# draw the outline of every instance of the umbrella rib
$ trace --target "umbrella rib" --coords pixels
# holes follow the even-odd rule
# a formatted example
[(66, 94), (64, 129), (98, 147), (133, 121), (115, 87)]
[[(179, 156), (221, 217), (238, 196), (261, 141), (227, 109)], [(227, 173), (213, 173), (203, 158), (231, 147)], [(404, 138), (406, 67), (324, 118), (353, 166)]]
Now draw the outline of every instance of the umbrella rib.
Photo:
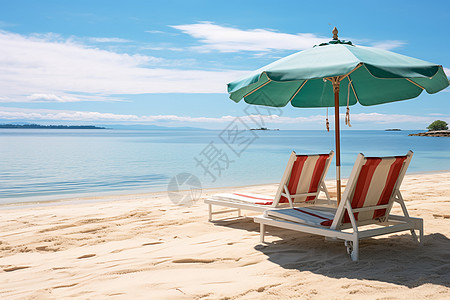
[(341, 81), (347, 77), (348, 77), (355, 71), (362, 66), (363, 66), (363, 63), (359, 63), (356, 67), (346, 74), (345, 75), (341, 75), (332, 77), (324, 77), (324, 79), (329, 81), (333, 83), (336, 80)]
[(349, 77), (351, 73), (352, 73), (362, 66), (363, 64), (364, 63), (359, 63), (355, 68), (348, 73), (344, 75), (338, 77), (341, 77), (338, 79), (342, 80), (346, 77)]
[(425, 88), (415, 82), (408, 78), (405, 78), (406, 80), (412, 83), (423, 90), (425, 89)]
[(353, 83), (350, 77), (351, 76), (348, 76), (350, 85), (357, 101), (358, 103), (359, 101), (359, 99), (356, 93), (355, 89), (353, 85)]
[(297, 90), (294, 94), (289, 100), (290, 103), (294, 97), (295, 99), (295, 97), (303, 87), (306, 83), (308, 80), (305, 80)]
[(266, 85), (272, 81), (269, 77), (269, 80), (255, 89), (244, 95), (243, 98), (247, 97), (248, 96), (254, 92), (258, 90)]

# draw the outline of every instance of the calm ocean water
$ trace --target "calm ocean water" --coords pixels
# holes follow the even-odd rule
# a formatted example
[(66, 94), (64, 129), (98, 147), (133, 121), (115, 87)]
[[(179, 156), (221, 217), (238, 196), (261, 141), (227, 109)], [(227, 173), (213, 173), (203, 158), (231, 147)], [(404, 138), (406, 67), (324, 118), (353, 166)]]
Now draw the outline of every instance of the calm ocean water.
[[(188, 173), (198, 177), (203, 187), (217, 187), (279, 182), (291, 150), (303, 154), (328, 152), (334, 148), (334, 131), (250, 131), (238, 133), (231, 131), (181, 130), (98, 130), (0, 129), (0, 204), (38, 201), (86, 196), (135, 193), (167, 190), (170, 179), (180, 173)], [(344, 130), (341, 139), (341, 157), (343, 178), (348, 177), (357, 154), (361, 152), (368, 156), (399, 155), (404, 154), (411, 148), (415, 153), (408, 172), (450, 170), (450, 138), (424, 137), (408, 137), (414, 131), (400, 131), (396, 132)], [(334, 178), (335, 173), (333, 160), (327, 179)]]

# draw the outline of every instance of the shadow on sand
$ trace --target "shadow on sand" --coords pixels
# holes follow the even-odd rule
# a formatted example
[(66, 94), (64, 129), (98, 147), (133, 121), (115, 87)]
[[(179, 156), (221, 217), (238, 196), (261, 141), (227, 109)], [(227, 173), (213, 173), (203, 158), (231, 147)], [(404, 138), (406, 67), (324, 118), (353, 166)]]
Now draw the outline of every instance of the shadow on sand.
[[(325, 241), (324, 237), (267, 226), (266, 243), (255, 245), (255, 249), (267, 255), (268, 259), (286, 269), (295, 269), (301, 271), (307, 271), (333, 278), (346, 278), (364, 280), (373, 280), (401, 285), (411, 288), (428, 283), (450, 287), (450, 239), (439, 233), (435, 233), (424, 236), (423, 246), (413, 241), (409, 233), (403, 233), (382, 237), (362, 240), (360, 244), (360, 256), (358, 262), (353, 262), (347, 253), (343, 241)], [(259, 233), (259, 224), (254, 223), (252, 218), (240, 218), (213, 222), (218, 226), (224, 226)]]

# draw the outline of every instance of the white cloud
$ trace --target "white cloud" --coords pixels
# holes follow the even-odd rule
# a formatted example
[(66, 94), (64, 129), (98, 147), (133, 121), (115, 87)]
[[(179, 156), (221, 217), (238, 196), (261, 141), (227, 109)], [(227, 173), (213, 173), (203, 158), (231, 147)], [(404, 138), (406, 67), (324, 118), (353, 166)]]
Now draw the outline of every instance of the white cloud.
[(37, 101), (48, 102), (74, 102), (81, 101), (80, 98), (68, 96), (60, 96), (53, 94), (33, 94), (29, 96), (27, 96), (27, 100), (39, 102)]
[[(175, 25), (171, 27), (179, 30), (199, 40), (204, 45), (192, 47), (193, 49), (206, 52), (214, 50), (221, 52), (230, 52), (247, 51), (266, 52), (272, 50), (302, 50), (310, 48), (315, 45), (330, 41), (331, 37), (321, 37), (311, 33), (305, 33), (291, 34), (278, 32), (270, 29), (258, 29), (244, 30), (236, 28), (217, 25), (211, 22), (201, 22), (196, 24)], [(372, 42), (373, 47), (390, 50), (404, 46), (406, 42), (398, 40), (387, 40), (379, 42)], [(358, 40), (364, 44), (370, 42), (369, 40)]]
[(165, 33), (164, 31), (156, 30), (148, 30), (144, 32), (155, 34), (165, 34)]
[[(411, 115), (391, 114), (369, 113), (361, 113), (357, 114), (350, 114), (351, 122), (354, 121), (364, 123), (372, 123), (370, 122), (381, 124), (386, 124), (391, 123), (389, 124), (400, 123), (420, 123), (433, 121), (435, 119), (432, 117), (419, 116)], [(343, 113), (341, 117), (342, 119), (345, 115)]]
[[(159, 93), (226, 93), (226, 84), (247, 74), (247, 71), (220, 70), (215, 71), (185, 69), (195, 63), (190, 59), (167, 60), (159, 57), (121, 53), (94, 48), (81, 43), (81, 39), (73, 37), (67, 39), (57, 34), (51, 33), (26, 36), (0, 30), (0, 102), (31, 102), (54, 101), (59, 102), (120, 100), (113, 95), (128, 94)], [(240, 50), (265, 51), (272, 49), (303, 49), (327, 40), (312, 34), (291, 34), (281, 33), (266, 29), (242, 30), (205, 22), (197, 24), (172, 26), (203, 41), (202, 49), (227, 52)], [(450, 74), (449, 69), (445, 69), (446, 73)], [(104, 40), (116, 38), (99, 38)], [(181, 50), (175, 47), (173, 51)]]
[(161, 51), (168, 51), (166, 50), (180, 52), (185, 50), (186, 49), (176, 47), (172, 47), (152, 46), (147, 46), (139, 48), (143, 50)]
[(73, 96), (69, 95), (44, 94), (33, 94), (28, 96), (24, 99), (19, 99), (19, 101), (15, 101), (15, 99), (6, 99), (8, 98), (2, 99), (0, 97), (0, 102), (62, 102), (69, 102), (92, 101), (124, 101), (114, 97), (107, 97), (99, 95), (98, 96), (82, 95)]
[(177, 33), (167, 32), (158, 30), (148, 30), (144, 32), (152, 34), (159, 34), (168, 35), (175, 36), (179, 34)]
[(0, 96), (0, 103), (26, 103), (57, 102), (61, 103), (68, 102), (73, 102), (96, 101), (108, 102), (115, 101), (129, 101), (115, 96), (99, 95), (74, 95), (70, 93), (61, 93), (57, 94), (43, 93), (37, 93), (29, 95), (12, 95), (5, 97)]
[(20, 108), (0, 107), (0, 119), (11, 120), (30, 120), (37, 121), (35, 120), (66, 121), (129, 121), (138, 120), (140, 117), (133, 115), (125, 115), (109, 113), (78, 111), (51, 110), (49, 109), (26, 109)]
[(127, 43), (131, 42), (130, 40), (119, 38), (115, 38), (97, 37), (92, 37), (88, 39), (91, 41), (101, 43)]
[(374, 48), (378, 48), (386, 50), (390, 50), (402, 47), (407, 44), (403, 41), (397, 40), (386, 40), (388, 41), (384, 41), (372, 43), (372, 45)]
[[(427, 117), (410, 115), (390, 114), (368, 113), (360, 113), (358, 114), (350, 114), (351, 123), (369, 124), (371, 123), (384, 124), (407, 123), (418, 123), (429, 122), (435, 119), (432, 117)], [(271, 116), (265, 116), (253, 115), (255, 116), (250, 116), (241, 117), (245, 120), (249, 122), (253, 120), (250, 118), (263, 118), (265, 123), (278, 124), (285, 124), (308, 123), (312, 122), (323, 123), (325, 122), (326, 116), (324, 115), (314, 115), (306, 117), (286, 117), (273, 115)], [(334, 124), (334, 116), (330, 114), (329, 118), (330, 124)], [(341, 122), (345, 119), (345, 114), (340, 114), (340, 118)]]
[(257, 29), (245, 30), (217, 25), (210, 22), (200, 22), (202, 23), (193, 24), (170, 26), (192, 36), (204, 44), (194, 48), (201, 51), (209, 51), (214, 50), (222, 52), (255, 51), (284, 50), (301, 50), (309, 48), (314, 45), (329, 41), (331, 39), (321, 37), (308, 33), (290, 34), (277, 32), (269, 29)]
[[(7, 120), (24, 120), (37, 121), (41, 120), (50, 121), (74, 121), (97, 122), (133, 122), (158, 124), (169, 122), (178, 126), (202, 124), (222, 124), (224, 126), (236, 119), (236, 116), (206, 117), (176, 116), (178, 115), (149, 115), (121, 114), (81, 111), (56, 110), (44, 109), (31, 109), (4, 107), (0, 107), (0, 119)], [(429, 117), (409, 115), (369, 113), (350, 114), (352, 125), (357, 123), (366, 125), (373, 124), (396, 124), (400, 123), (407, 124), (428, 123), (434, 121), (435, 117)], [(298, 124), (316, 124), (320, 125), (325, 123), (325, 115), (314, 115), (306, 117), (290, 117), (274, 115), (246, 115), (238, 117), (252, 128), (263, 120), (264, 124), (273, 125), (289, 124), (293, 125)], [(330, 124), (333, 125), (334, 116), (330, 115)], [(344, 119), (345, 114), (341, 114), (339, 118)]]
[(53, 100), (62, 99), (66, 101), (77, 97), (71, 93), (81, 93), (86, 94), (85, 98), (90, 100), (106, 98), (110, 95), (119, 94), (166, 93), (226, 93), (226, 83), (247, 73), (240, 71), (214, 71), (192, 70), (158, 67), (149, 67), (149, 65), (167, 64), (168, 62), (152, 56), (122, 54), (90, 47), (73, 41), (73, 39), (63, 39), (58, 35), (52, 34), (25, 36), (4, 31), (0, 31), (0, 85), (0, 89), (3, 99), (9, 101), (26, 101), (39, 100), (35, 95), (57, 95)]

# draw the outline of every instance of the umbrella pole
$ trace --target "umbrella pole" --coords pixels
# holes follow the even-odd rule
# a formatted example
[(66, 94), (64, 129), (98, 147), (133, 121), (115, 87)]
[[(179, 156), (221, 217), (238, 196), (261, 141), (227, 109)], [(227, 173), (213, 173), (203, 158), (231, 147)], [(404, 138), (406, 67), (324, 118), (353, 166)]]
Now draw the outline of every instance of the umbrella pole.
[(340, 78), (336, 77), (332, 79), (334, 93), (335, 103), (334, 102), (335, 110), (335, 134), (336, 156), (336, 179), (337, 187), (336, 185), (337, 191), (337, 203), (339, 206), (339, 204), (341, 200), (341, 191), (340, 164), (341, 166), (340, 157), (340, 133), (339, 110), (339, 94)]

